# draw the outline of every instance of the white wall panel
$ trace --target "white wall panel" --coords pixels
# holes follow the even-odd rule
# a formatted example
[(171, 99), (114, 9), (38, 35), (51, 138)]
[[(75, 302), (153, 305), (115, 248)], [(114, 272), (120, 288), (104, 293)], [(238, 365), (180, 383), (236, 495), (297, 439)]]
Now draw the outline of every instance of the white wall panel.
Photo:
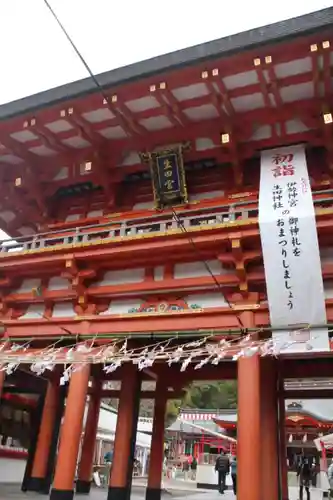
[(17, 230), (21, 235), (25, 236), (29, 236), (35, 233), (35, 232), (32, 227), (26, 226), (22, 226)]
[(92, 210), (87, 213), (87, 217), (92, 217), (90, 218), (94, 217), (101, 216), (103, 215), (103, 209), (95, 209), (97, 210)]
[(49, 281), (47, 286), (48, 290), (53, 291), (60, 290), (64, 290), (69, 288), (69, 280), (66, 279), (61, 277), (52, 277)]
[(76, 213), (72, 214), (70, 214), (65, 218), (65, 222), (77, 221), (78, 220), (82, 217), (80, 214)]
[(76, 316), (76, 312), (74, 311), (73, 304), (70, 302), (65, 302), (63, 303), (59, 302), (61, 303), (56, 303), (53, 310), (52, 317), (58, 318), (67, 317), (72, 317)]
[(33, 304), (29, 306), (27, 310), (23, 315), (19, 317), (20, 320), (29, 319), (42, 319), (43, 315), (45, 312), (45, 305), (43, 304)]
[(194, 305), (198, 305), (204, 309), (218, 307), (227, 307), (228, 305), (223, 296), (220, 292), (214, 292), (210, 293), (206, 292), (208, 293), (191, 294), (183, 298), (187, 303), (190, 306)]
[[(184, 263), (176, 264), (174, 270), (174, 278), (189, 278), (210, 276), (210, 274), (206, 268), (203, 262), (197, 261), (198, 262)], [(217, 260), (212, 260), (207, 262), (212, 272), (217, 275), (226, 274), (225, 270), (222, 267), (221, 263)]]
[(0, 218), (6, 222), (11, 222), (15, 219), (16, 215), (14, 212), (10, 211), (6, 210), (8, 211), (1, 211), (0, 214)]
[(40, 287), (41, 283), (41, 279), (35, 278), (37, 279), (27, 279), (23, 280), (20, 287), (15, 291), (12, 292), (14, 293), (20, 294), (23, 293), (32, 293), (33, 289)]
[(101, 313), (101, 315), (125, 314), (127, 314), (131, 309), (140, 307), (143, 302), (139, 299), (133, 298), (135, 299), (129, 300), (115, 300), (111, 301), (107, 310)]
[(133, 206), (133, 210), (149, 210), (154, 208), (154, 202), (152, 201), (148, 201), (150, 202), (145, 202), (137, 203), (134, 205)]
[(155, 281), (159, 281), (163, 280), (164, 276), (164, 266), (158, 266), (154, 268), (154, 279)]
[(109, 286), (119, 284), (132, 283), (136, 283), (144, 281), (145, 273), (145, 268), (136, 268), (134, 269), (130, 269), (113, 271), (109, 271), (104, 274), (103, 279), (99, 281), (91, 286)]
[(190, 195), (190, 202), (203, 200), (206, 199), (211, 199), (220, 197), (224, 197), (224, 191), (220, 190), (216, 190), (218, 191), (210, 191), (194, 194)]

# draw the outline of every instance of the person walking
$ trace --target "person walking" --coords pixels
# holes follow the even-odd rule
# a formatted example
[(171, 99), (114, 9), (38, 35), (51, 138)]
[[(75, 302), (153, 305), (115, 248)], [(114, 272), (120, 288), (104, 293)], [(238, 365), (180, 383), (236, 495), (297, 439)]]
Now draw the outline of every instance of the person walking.
[(215, 464), (215, 469), (218, 473), (218, 488), (220, 493), (223, 494), (226, 487), (226, 476), (229, 472), (230, 468), (230, 462), (228, 457), (223, 450), (222, 450), (220, 455), (218, 457)]
[(328, 479), (330, 490), (330, 498), (333, 498), (333, 458), (331, 462), (331, 463), (328, 468), (327, 475), (328, 475)]
[(233, 491), (234, 495), (237, 495), (237, 457), (235, 456), (233, 457), (232, 458), (230, 464), (230, 469), (233, 487)]
[(190, 466), (191, 470), (191, 480), (195, 481), (196, 479), (197, 464), (197, 460), (195, 456), (193, 456), (192, 459)]
[(309, 463), (308, 459), (304, 456), (299, 466), (297, 473), (297, 477), (299, 477), (299, 496), (300, 500), (303, 500), (303, 491), (305, 487), (305, 489), (307, 497), (307, 500), (310, 500), (310, 485), (312, 473), (312, 470)]
[(190, 467), (188, 459), (186, 459), (183, 463), (184, 480), (186, 481), (188, 480), (189, 472)]

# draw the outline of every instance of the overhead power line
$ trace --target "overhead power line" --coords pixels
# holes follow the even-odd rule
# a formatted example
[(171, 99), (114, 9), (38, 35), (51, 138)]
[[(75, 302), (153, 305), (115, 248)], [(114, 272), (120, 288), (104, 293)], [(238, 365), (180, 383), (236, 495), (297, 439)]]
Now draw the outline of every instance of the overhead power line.
[(57, 15), (48, 1), (49, 0), (42, 0), (47, 7), (60, 28), (70, 44), (82, 63), (92, 79), (96, 86), (99, 90), (106, 102), (109, 103), (108, 97), (103, 88), (98, 81), (96, 77), (80, 52), (69, 34), (65, 28)]

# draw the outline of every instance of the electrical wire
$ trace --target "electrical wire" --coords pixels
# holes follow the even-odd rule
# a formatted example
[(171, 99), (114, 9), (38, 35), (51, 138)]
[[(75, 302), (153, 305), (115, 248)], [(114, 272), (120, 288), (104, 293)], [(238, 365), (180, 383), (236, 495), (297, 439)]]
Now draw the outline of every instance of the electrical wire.
[(57, 15), (48, 1), (49, 0), (43, 0), (44, 3), (57, 23), (69, 42), (76, 54), (79, 58), (92, 79), (95, 84), (99, 89), (104, 99), (109, 103), (108, 97), (103, 88), (98, 81), (96, 77), (92, 71), (82, 55), (78, 49), (70, 36)]
[[(195, 243), (193, 239), (185, 227), (183, 222), (175, 211), (174, 207), (171, 207), (172, 213), (174, 218), (180, 227), (183, 232), (187, 237), (194, 250), (204, 265), (208, 273), (209, 273), (217, 288), (226, 302), (229, 308), (232, 309), (231, 303), (226, 296), (222, 287), (218, 280), (214, 274), (210, 266)], [(242, 331), (247, 331), (240, 317), (236, 313), (236, 317)]]
[[(106, 102), (110, 105), (108, 97), (104, 91), (103, 87), (100, 84), (86, 61), (73, 41), (71, 37), (55, 12), (48, 1), (49, 0), (42, 0), (47, 7), (60, 28), (66, 37), (76, 54), (79, 58)], [(231, 305), (229, 301), (225, 295), (223, 290), (221, 286), (208, 263), (203, 257), (200, 251), (197, 247), (195, 243), (187, 231), (183, 223), (178, 216), (175, 211), (171, 205), (171, 209), (174, 217), (183, 232), (187, 235), (188, 240), (204, 265), (207, 271), (210, 275), (215, 284), (215, 285), (230, 308), (232, 309)], [(236, 317), (239, 324), (240, 328), (243, 332), (247, 331), (240, 317), (236, 313)]]

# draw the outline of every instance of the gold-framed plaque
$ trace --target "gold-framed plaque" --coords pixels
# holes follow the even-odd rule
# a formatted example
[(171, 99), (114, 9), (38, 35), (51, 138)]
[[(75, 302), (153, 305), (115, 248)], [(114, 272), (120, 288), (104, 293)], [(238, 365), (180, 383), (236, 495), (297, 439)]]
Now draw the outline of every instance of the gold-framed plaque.
[(149, 163), (151, 174), (155, 205), (156, 209), (162, 209), (174, 205), (184, 204), (188, 203), (188, 199), (183, 157), (183, 146), (174, 149), (170, 149), (154, 152), (141, 154), (141, 158), (145, 161)]

